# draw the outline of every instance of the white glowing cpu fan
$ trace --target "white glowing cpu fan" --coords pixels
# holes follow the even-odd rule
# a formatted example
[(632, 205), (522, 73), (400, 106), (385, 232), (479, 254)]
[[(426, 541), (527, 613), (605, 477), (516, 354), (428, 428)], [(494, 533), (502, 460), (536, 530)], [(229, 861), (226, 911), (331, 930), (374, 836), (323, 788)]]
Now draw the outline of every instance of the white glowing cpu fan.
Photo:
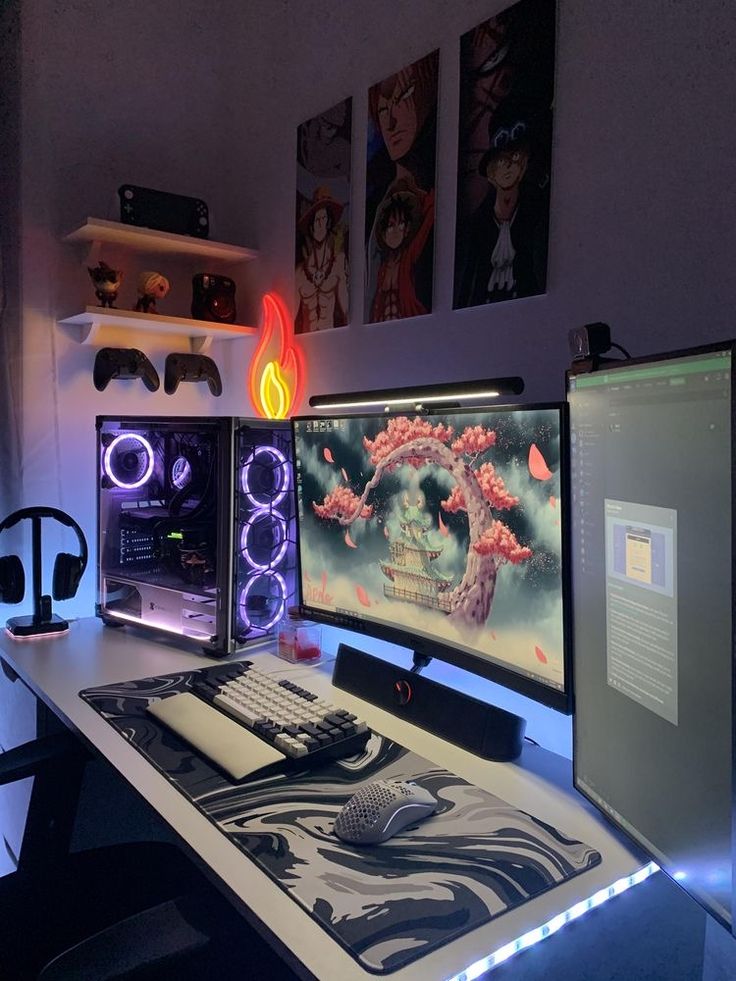
[(103, 460), (103, 474), (114, 486), (129, 490), (136, 489), (146, 484), (153, 472), (154, 464), (154, 456), (151, 444), (143, 435), (133, 432), (119, 432), (104, 449)]
[(224, 655), (274, 631), (290, 605), (296, 604), (295, 502), (290, 425), (236, 418), (101, 417), (97, 419), (98, 449), (98, 614), (107, 624), (119, 626), (129, 621), (184, 638), (211, 654)]

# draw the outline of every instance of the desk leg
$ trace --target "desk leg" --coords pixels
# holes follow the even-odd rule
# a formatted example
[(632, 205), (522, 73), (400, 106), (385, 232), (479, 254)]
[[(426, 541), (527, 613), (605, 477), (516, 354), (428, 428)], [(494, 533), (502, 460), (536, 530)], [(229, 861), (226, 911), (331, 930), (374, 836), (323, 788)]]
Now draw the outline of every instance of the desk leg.
[[(34, 780), (18, 864), (18, 871), (44, 875), (56, 864), (67, 857), (78, 807), (83, 774), (89, 755), (80, 743), (75, 742), (58, 757), (40, 766)], [(39, 730), (64, 728), (55, 718), (49, 720), (46, 726), (39, 717)]]

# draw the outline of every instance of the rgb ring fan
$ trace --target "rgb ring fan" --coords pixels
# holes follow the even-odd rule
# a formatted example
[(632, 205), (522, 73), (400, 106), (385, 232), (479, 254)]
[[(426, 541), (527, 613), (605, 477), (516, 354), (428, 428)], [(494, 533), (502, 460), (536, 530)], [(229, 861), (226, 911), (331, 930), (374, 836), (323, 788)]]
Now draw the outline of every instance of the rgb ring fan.
[(148, 481), (153, 471), (154, 463), (154, 454), (150, 443), (142, 436), (136, 433), (119, 433), (105, 450), (103, 461), (104, 472), (115, 485), (124, 489), (134, 489), (140, 487)]
[(256, 628), (266, 631), (271, 629), (283, 616), (286, 606), (288, 590), (283, 576), (276, 572), (263, 572), (251, 577), (241, 591), (239, 598), (239, 608), (241, 617), (246, 628)]
[(284, 499), (289, 488), (289, 465), (283, 453), (273, 446), (259, 446), (252, 451), (241, 470), (241, 482), (242, 490), (253, 505), (258, 508), (275, 507)]
[(284, 556), (288, 547), (288, 537), (286, 519), (278, 512), (263, 508), (253, 513), (244, 524), (241, 535), (241, 552), (248, 563), (254, 570), (267, 571), (280, 563)]

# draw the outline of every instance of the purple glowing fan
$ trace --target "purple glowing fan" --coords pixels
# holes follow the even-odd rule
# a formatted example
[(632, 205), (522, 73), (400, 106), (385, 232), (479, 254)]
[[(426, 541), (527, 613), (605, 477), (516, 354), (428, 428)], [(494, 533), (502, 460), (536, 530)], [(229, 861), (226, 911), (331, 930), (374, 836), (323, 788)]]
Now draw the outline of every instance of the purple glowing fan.
[(103, 458), (103, 469), (108, 478), (118, 487), (125, 489), (133, 489), (143, 486), (149, 479), (153, 471), (154, 463), (153, 449), (147, 439), (136, 433), (121, 433), (116, 436), (105, 450)]
[(254, 570), (267, 571), (280, 563), (288, 549), (287, 524), (285, 518), (277, 511), (264, 508), (253, 513), (244, 524), (241, 535), (241, 552), (248, 563)]
[(241, 471), (241, 486), (250, 503), (257, 508), (274, 507), (281, 503), (286, 495), (290, 485), (289, 465), (283, 453), (275, 447), (266, 445), (253, 448)]
[(262, 572), (249, 579), (241, 591), (239, 598), (239, 608), (240, 616), (246, 629), (255, 628), (267, 631), (282, 619), (286, 606), (288, 590), (283, 576), (276, 572)]

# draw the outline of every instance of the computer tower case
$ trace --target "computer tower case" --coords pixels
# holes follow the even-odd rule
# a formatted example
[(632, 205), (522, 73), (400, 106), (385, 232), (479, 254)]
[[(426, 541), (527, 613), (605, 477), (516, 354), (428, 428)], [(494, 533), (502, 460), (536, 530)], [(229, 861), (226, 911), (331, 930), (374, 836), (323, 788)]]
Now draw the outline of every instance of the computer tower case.
[(223, 656), (273, 632), (289, 606), (296, 603), (295, 502), (291, 432), (288, 423), (230, 417), (171, 417), (101, 416), (97, 418), (98, 510), (97, 614), (109, 625), (132, 623), (179, 638), (211, 655)]

